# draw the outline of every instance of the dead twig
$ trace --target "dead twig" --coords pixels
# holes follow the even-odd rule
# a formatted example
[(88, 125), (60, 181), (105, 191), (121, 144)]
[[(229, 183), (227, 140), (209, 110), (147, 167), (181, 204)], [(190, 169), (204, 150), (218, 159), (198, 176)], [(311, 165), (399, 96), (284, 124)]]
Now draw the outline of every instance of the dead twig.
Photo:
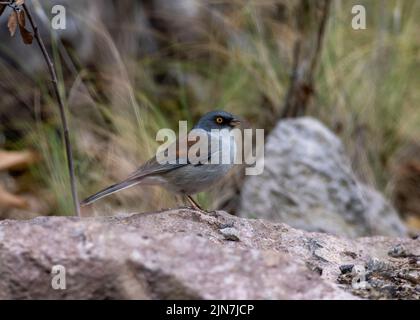
[[(331, 4), (331, 0), (324, 0), (322, 3), (321, 14), (319, 18), (314, 14), (310, 15), (309, 21), (304, 22), (308, 24), (317, 25), (316, 39), (312, 41), (313, 35), (302, 29), (302, 34), (296, 41), (293, 54), (293, 64), (290, 79), (290, 83), (283, 108), (281, 118), (285, 118), (303, 116), (306, 112), (310, 99), (315, 93), (314, 78), (317, 64), (320, 58), (321, 51)], [(315, 46), (314, 49), (308, 50), (308, 43), (313, 41)], [(303, 5), (304, 10), (308, 10)], [(306, 26), (306, 29), (311, 29)]]
[[(64, 104), (59, 92), (58, 83), (55, 67), (48, 53), (41, 37), (36, 23), (29, 9), (25, 3), (25, 0), (12, 0), (8, 1), (0, 1), (0, 15), (2, 15), (6, 7), (12, 8), (12, 11), (8, 18), (7, 26), (12, 37), (13, 37), (18, 28), (22, 39), (25, 44), (32, 44), (34, 37), (38, 44), (48, 68), (51, 78), (55, 95), (58, 103), (59, 109), (63, 132), (63, 136), (70, 179), (71, 192), (76, 215), (80, 217), (80, 206), (78, 201), (74, 168), (72, 151), (64, 105)], [(27, 17), (33, 31), (33, 34), (25, 28), (26, 21), (25, 16)]]

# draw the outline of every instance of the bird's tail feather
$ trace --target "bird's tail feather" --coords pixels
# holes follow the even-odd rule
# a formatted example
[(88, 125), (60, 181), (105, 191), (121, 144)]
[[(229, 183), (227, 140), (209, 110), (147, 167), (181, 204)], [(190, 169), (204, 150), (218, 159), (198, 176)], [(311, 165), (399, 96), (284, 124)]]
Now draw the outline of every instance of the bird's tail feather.
[(141, 181), (138, 179), (129, 179), (110, 186), (104, 189), (85, 199), (81, 202), (81, 206), (84, 206), (92, 203), (102, 198), (112, 194), (116, 192), (133, 186), (139, 183)]

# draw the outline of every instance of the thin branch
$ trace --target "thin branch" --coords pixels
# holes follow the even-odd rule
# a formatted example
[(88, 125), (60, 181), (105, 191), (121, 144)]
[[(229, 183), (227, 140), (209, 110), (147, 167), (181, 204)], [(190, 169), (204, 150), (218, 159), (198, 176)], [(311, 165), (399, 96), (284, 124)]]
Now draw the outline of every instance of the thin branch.
[(26, 4), (22, 4), (22, 7), (25, 12), (27, 16), (34, 33), (34, 37), (38, 44), (45, 60), (47, 64), (49, 72), (51, 76), (55, 95), (58, 102), (61, 120), (63, 128), (63, 133), (68, 167), (70, 178), (71, 190), (74, 207), (75, 207), (76, 215), (80, 217), (80, 207), (78, 199), (76, 185), (74, 168), (71, 144), (69, 137), (69, 133), (65, 111), (64, 104), (60, 95), (58, 86), (58, 82), (55, 68), (53, 62), (49, 56), (43, 41), (41, 37), (37, 26)]
[(312, 60), (311, 67), (311, 74), (313, 77), (314, 71), (315, 73), (316, 66), (319, 60), (320, 53), (322, 48), (323, 40), (325, 36), (326, 27), (329, 15), (331, 4), (331, 0), (325, 0), (322, 15), (317, 34), (317, 38), (315, 51), (314, 56)]
[[(303, 43), (312, 40), (313, 34), (303, 33), (296, 42), (294, 47), (292, 72), (290, 78), (289, 88), (287, 93), (281, 115), (281, 118), (296, 117), (304, 115), (307, 109), (311, 98), (315, 93), (315, 85), (314, 80), (316, 68), (320, 58), (324, 38), (331, 5), (331, 0), (324, 0), (320, 18), (312, 17), (314, 23), (318, 24), (318, 28), (316, 33), (315, 44), (315, 48), (307, 52), (309, 50), (300, 50), (304, 47)], [(306, 34), (306, 38), (302, 37)]]

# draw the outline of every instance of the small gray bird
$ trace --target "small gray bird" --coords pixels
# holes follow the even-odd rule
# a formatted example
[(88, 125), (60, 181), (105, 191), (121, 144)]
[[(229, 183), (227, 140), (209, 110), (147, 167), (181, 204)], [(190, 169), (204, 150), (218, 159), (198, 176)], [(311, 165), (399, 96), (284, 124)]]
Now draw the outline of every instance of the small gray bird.
[[(233, 166), (234, 160), (228, 162), (220, 160), (222, 148), (228, 146), (230, 159), (234, 159), (236, 152), (236, 143), (232, 136), (212, 133), (213, 128), (221, 130), (226, 129), (230, 132), (234, 128), (240, 126), (240, 120), (228, 112), (222, 111), (212, 111), (203, 116), (189, 134), (194, 133), (204, 133), (208, 139), (208, 151), (199, 156), (199, 162), (192, 163), (188, 157), (188, 150), (197, 142), (188, 140), (186, 148), (180, 148), (179, 139), (167, 148), (167, 150), (171, 150), (171, 146), (176, 143), (176, 153), (174, 161), (168, 161), (169, 163), (160, 163), (155, 156), (141, 166), (125, 180), (121, 182), (110, 186), (87, 198), (81, 202), (82, 206), (87, 205), (99, 199), (107, 196), (121, 190), (137, 185), (158, 185), (163, 187), (172, 192), (185, 196), (194, 208), (201, 210), (200, 206), (195, 202), (191, 196), (206, 189), (221, 179)], [(216, 158), (219, 160), (217, 165), (212, 160)], [(216, 140), (217, 144), (211, 143)]]

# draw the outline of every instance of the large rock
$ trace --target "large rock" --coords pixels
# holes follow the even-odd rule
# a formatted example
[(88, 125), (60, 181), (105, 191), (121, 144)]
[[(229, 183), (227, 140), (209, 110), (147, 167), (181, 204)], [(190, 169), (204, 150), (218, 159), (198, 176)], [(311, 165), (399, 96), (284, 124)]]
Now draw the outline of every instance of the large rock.
[[(381, 237), (350, 240), (329, 235), (296, 230), (284, 224), (276, 224), (261, 220), (237, 218), (224, 212), (203, 213), (186, 209), (154, 213), (125, 215), (107, 218), (90, 218), (42, 217), (26, 221), (7, 220), (0, 222), (0, 299), (76, 298), (107, 299), (130, 298), (153, 299), (336, 299), (365, 297), (382, 298), (419, 298), (419, 268), (420, 240), (394, 239)], [(66, 290), (54, 290), (51, 285), (52, 277), (51, 271), (54, 264), (66, 267)], [(371, 289), (353, 289), (351, 271), (365, 268), (367, 281), (362, 283)]]
[(241, 197), (240, 216), (262, 218), (290, 224), (291, 226), (311, 231), (317, 231), (353, 237), (371, 235), (378, 235), (401, 236), (406, 234), (406, 229), (393, 207), (376, 191), (358, 181), (354, 174), (341, 142), (332, 132), (317, 120), (310, 118), (301, 118), (281, 121), (268, 137), (265, 148), (265, 169), (261, 175), (249, 176), (245, 181)]

